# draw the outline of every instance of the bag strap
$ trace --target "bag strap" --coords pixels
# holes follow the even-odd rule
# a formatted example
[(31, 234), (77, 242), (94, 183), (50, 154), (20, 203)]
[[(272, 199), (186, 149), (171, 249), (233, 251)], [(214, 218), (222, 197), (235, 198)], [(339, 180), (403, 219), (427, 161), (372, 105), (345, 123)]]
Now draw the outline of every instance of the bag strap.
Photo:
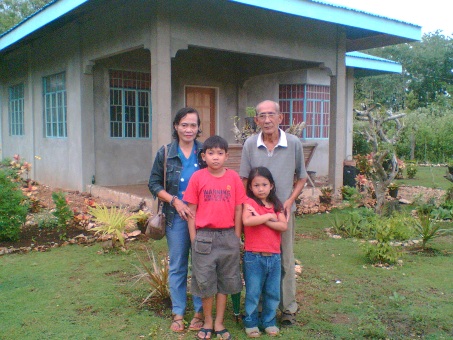
[(167, 145), (164, 145), (164, 189), (166, 192), (166, 180), (167, 164)]
[[(164, 182), (163, 180), (164, 187), (165, 192), (166, 190), (166, 181), (167, 163), (167, 145), (165, 144), (163, 145), (164, 149)], [(164, 202), (163, 201), (159, 199), (158, 206), (158, 213), (161, 212), (162, 212)]]

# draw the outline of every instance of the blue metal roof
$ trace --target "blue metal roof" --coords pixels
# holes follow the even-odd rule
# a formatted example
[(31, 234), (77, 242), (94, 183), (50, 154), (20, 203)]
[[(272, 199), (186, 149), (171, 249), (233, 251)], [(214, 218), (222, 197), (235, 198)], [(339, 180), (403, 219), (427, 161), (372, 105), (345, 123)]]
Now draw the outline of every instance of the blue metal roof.
[[(348, 51), (357, 50), (406, 42), (421, 40), (421, 27), (411, 24), (344, 7), (314, 0), (227, 0), (232, 2), (297, 16), (342, 25), (347, 28), (347, 37), (350, 41)], [(75, 9), (91, 0), (53, 0), (53, 1), (0, 36), (0, 52), (6, 48), (11, 46)]]
[(402, 73), (402, 66), (400, 63), (386, 59), (377, 57), (363, 53), (359, 52), (348, 52), (345, 59), (346, 67), (350, 67), (361, 70), (358, 74), (362, 76), (369, 75), (387, 73)]
[(361, 29), (373, 31), (400, 37), (415, 41), (421, 39), (421, 27), (417, 25), (404, 22), (346, 7), (336, 5), (325, 2), (313, 0), (230, 0), (229, 1), (294, 15), (308, 18)]
[(53, 0), (45, 6), (10, 29), (1, 35), (0, 36), (0, 51), (10, 46), (43, 27), (71, 11), (89, 0)]

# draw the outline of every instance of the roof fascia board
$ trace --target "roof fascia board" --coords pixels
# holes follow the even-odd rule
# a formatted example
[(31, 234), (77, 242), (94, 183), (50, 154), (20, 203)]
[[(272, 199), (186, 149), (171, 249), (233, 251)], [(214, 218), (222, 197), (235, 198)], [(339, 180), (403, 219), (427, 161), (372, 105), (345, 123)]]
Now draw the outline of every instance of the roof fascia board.
[(397, 73), (402, 74), (402, 65), (393, 61), (381, 58), (377, 59), (373, 56), (369, 56), (369, 58), (366, 57), (369, 55), (363, 54), (359, 56), (352, 54), (347, 53), (345, 59), (346, 67), (360, 68), (362, 69), (373, 70), (390, 73)]
[(416, 25), (403, 22), (396, 20), (375, 15), (348, 8), (338, 7), (334, 5), (314, 2), (310, 1), (292, 0), (228, 0), (234, 2), (289, 14), (329, 22), (336, 24), (364, 29), (402, 37), (416, 41), (420, 40), (421, 36), (421, 27)]
[(60, 0), (47, 7), (46, 9), (32, 16), (28, 19), (24, 21), (15, 28), (0, 38), (0, 51), (24, 38), (30, 34), (62, 16), (89, 0)]

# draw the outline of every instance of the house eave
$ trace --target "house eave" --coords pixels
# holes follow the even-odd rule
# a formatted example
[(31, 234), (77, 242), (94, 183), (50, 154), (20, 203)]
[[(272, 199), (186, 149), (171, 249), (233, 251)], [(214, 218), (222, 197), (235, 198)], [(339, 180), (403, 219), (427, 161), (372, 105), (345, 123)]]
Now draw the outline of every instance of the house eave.
[(392, 73), (399, 74), (403, 73), (402, 72), (402, 64), (386, 59), (380, 58), (362, 53), (356, 52), (350, 52), (346, 54), (345, 62), (347, 68), (354, 68), (355, 72), (354, 71), (355, 76), (367, 76)]
[(81, 5), (89, 1), (90, 0), (58, 0), (60, 1), (55, 1), (44, 7), (44, 10), (40, 10), (24, 20), (0, 36), (0, 52), (17, 43), (24, 39), (26, 37), (40, 29), (65, 15)]
[(228, 0), (233, 2), (306, 18), (332, 23), (338, 25), (344, 26), (346, 31), (347, 47), (347, 51), (363, 50), (372, 47), (379, 47), (396, 44), (421, 40), (421, 27), (413, 24), (368, 13), (345, 7), (335, 5), (318, 1), (300, 0)]

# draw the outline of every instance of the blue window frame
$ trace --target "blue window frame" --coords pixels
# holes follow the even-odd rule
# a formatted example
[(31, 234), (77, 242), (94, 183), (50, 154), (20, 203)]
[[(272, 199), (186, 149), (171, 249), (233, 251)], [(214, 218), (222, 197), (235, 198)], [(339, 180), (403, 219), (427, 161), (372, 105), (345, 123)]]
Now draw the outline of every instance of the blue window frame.
[(43, 78), (44, 112), (44, 123), (45, 137), (54, 138), (63, 138), (67, 137), (67, 101), (65, 81), (65, 72), (52, 75)]
[(151, 78), (149, 73), (145, 73), (130, 71), (110, 70), (109, 74), (110, 82), (110, 136), (118, 138), (150, 138), (151, 112), (151, 93), (150, 89), (151, 83)]
[(283, 119), (281, 127), (284, 130), (292, 124), (302, 122), (306, 122), (306, 128), (304, 129), (302, 138), (313, 139), (324, 139), (329, 138), (330, 114), (330, 86), (304, 84), (292, 84), (288, 85), (279, 85), (279, 101), (280, 109), (283, 115)]
[(9, 87), (9, 134), (12, 136), (19, 136), (24, 135), (24, 84), (23, 83)]

